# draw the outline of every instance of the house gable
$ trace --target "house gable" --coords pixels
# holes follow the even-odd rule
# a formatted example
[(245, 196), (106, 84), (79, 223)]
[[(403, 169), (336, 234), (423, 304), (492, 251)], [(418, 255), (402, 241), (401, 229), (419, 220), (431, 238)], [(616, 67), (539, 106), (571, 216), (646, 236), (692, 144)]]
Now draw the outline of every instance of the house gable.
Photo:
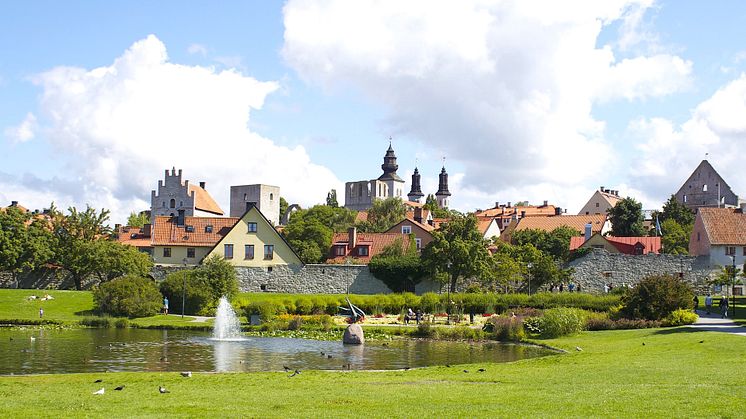
[(733, 192), (728, 184), (719, 174), (707, 160), (703, 160), (675, 194), (676, 200), (688, 208), (693, 210), (703, 207), (712, 207), (729, 206), (733, 207), (738, 205), (738, 196)]
[[(302, 265), (300, 258), (286, 241), (277, 231), (262, 213), (254, 206), (250, 206), (233, 227), (210, 251), (206, 256), (218, 255), (225, 258), (234, 266), (253, 267), (268, 267), (280, 265)], [(271, 258), (265, 258), (265, 246), (272, 246)], [(253, 257), (247, 257), (246, 246), (253, 246)], [(232, 255), (226, 255), (227, 245), (232, 245)]]

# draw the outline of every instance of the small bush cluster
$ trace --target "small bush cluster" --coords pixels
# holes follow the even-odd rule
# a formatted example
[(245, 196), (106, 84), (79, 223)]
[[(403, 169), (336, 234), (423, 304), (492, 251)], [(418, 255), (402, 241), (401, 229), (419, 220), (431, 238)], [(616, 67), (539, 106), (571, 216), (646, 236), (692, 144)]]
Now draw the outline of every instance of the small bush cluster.
[(689, 310), (677, 309), (672, 312), (667, 316), (663, 319), (662, 324), (665, 326), (678, 326), (692, 324), (696, 322), (698, 318), (697, 314)]
[[(160, 285), (161, 293), (172, 301), (181, 301), (182, 293), (185, 293), (185, 314), (208, 315), (214, 315), (220, 298), (224, 296), (230, 299), (238, 293), (238, 285), (234, 269), (230, 263), (219, 257), (215, 256), (207, 259), (201, 265), (194, 269), (169, 274)], [(172, 312), (180, 312), (180, 305), (174, 305)]]
[(290, 331), (321, 331), (328, 332), (334, 325), (332, 317), (326, 314), (318, 315), (296, 315), (282, 314), (284, 315), (272, 316), (271, 320), (262, 323), (260, 329), (264, 331), (289, 330)]
[(125, 276), (104, 283), (94, 289), (93, 296), (96, 309), (101, 313), (114, 316), (135, 317), (148, 317), (157, 314), (162, 306), (162, 296), (153, 280), (134, 276)]
[(694, 295), (689, 285), (679, 278), (669, 275), (655, 275), (647, 277), (642, 280), (624, 296), (621, 313), (625, 318), (655, 320), (662, 320), (678, 309), (692, 309)]
[(661, 326), (661, 322), (652, 320), (634, 319), (621, 318), (615, 320), (608, 317), (592, 317), (587, 319), (585, 328), (590, 331), (611, 330), (641, 329), (646, 328), (655, 328)]
[(584, 310), (573, 308), (562, 307), (545, 310), (543, 317), (540, 318), (539, 328), (541, 336), (545, 338), (554, 338), (563, 336), (576, 334), (582, 331), (585, 326), (586, 315)]
[[(476, 329), (466, 326), (459, 326), (451, 328), (445, 327), (434, 327), (428, 322), (421, 322), (418, 326), (416, 332), (413, 333), (413, 336), (423, 338), (450, 340), (480, 340), (484, 338), (485, 334), (482, 330)], [(406, 332), (403, 328), (401, 331)]]
[(490, 333), (493, 338), (497, 340), (518, 342), (526, 338), (526, 333), (524, 329), (524, 319), (519, 316), (492, 316), (482, 329), (486, 332)]

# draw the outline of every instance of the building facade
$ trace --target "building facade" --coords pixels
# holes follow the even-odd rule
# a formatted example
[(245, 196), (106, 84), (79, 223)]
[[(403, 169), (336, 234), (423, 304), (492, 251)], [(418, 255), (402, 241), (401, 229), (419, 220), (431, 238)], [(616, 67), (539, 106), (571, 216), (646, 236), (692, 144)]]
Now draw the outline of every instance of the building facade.
[(271, 222), (276, 226), (280, 224), (280, 187), (261, 184), (231, 186), (230, 191), (230, 217), (240, 217), (247, 211), (250, 206), (254, 206)]
[(675, 194), (675, 198), (677, 201), (693, 211), (703, 207), (737, 207), (739, 204), (738, 196), (732, 191), (730, 187), (707, 160), (703, 160)]
[(192, 184), (187, 180), (182, 180), (182, 170), (173, 168), (170, 172), (166, 169), (164, 181), (158, 181), (158, 189), (151, 192), (151, 199), (150, 220), (152, 225), (158, 216), (177, 217), (182, 210), (184, 216), (205, 216), (224, 215), (223, 211), (206, 190), (206, 182), (200, 182), (198, 186)]

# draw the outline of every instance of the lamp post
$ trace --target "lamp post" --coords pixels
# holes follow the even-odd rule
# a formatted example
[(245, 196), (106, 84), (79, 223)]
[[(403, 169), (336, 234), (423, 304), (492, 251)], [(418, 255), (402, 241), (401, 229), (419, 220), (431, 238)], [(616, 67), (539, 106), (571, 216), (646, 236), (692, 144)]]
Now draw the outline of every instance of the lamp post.
[(187, 260), (185, 257), (183, 260), (184, 267), (183, 276), (182, 298), (182, 306), (181, 315), (182, 319), (184, 318), (185, 304), (186, 279), (186, 274)]
[(736, 281), (736, 266), (735, 261), (736, 257), (735, 254), (731, 255), (732, 259), (732, 279), (731, 283), (729, 287), (729, 292), (731, 295), (732, 308), (733, 310), (732, 319), (735, 319), (735, 301), (734, 288)]
[(446, 324), (450, 326), (451, 302), (450, 296), (451, 284), (451, 277), (450, 279), (451, 272), (450, 274), (451, 262), (449, 261), (448, 260), (447, 264), (449, 279), (448, 277), (447, 290), (447, 320)]
[(528, 264), (527, 262), (528, 274), (527, 278), (528, 284), (528, 295), (531, 295), (531, 269), (533, 265), (530, 261)]

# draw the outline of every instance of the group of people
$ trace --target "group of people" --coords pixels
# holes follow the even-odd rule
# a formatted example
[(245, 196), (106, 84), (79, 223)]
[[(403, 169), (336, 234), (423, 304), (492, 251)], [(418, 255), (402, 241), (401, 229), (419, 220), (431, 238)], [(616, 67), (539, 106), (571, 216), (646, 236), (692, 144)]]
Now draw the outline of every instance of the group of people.
[(410, 321), (416, 321), (416, 324), (420, 324), (420, 322), (422, 318), (422, 314), (420, 310), (418, 308), (416, 312), (415, 312), (410, 308), (409, 308), (403, 319), (405, 324), (409, 324)]
[[(729, 304), (728, 300), (723, 294), (718, 303), (718, 307), (722, 318), (728, 317)], [(713, 304), (713, 300), (712, 295), (708, 293), (705, 298), (705, 306), (706, 314), (711, 314)], [(699, 303), (697, 296), (695, 294), (694, 301), (694, 309), (696, 313)]]
[(553, 293), (560, 293), (566, 290), (569, 292), (581, 292), (581, 288), (580, 284), (574, 284), (573, 282), (569, 282), (566, 286), (564, 283), (554, 284), (550, 284), (549, 291)]

